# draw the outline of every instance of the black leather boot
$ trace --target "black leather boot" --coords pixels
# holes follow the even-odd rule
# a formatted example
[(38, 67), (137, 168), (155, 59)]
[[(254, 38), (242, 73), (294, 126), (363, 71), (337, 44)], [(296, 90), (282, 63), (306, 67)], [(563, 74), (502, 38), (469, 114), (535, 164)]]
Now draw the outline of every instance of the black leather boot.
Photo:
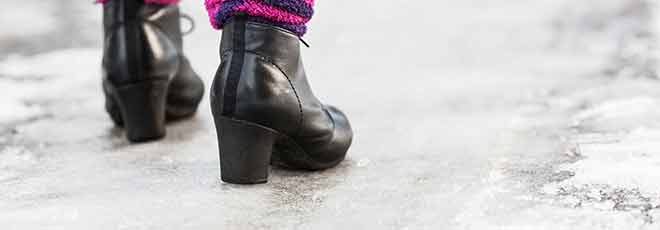
[(240, 15), (224, 26), (220, 51), (222, 61), (215, 77), (211, 92), (211, 104), (219, 142), (222, 180), (229, 183), (246, 184), (263, 183), (267, 182), (270, 163), (276, 164), (295, 169), (318, 170), (329, 168), (338, 164), (343, 160), (352, 141), (352, 131), (346, 116), (337, 108), (322, 104), (313, 94), (307, 80), (300, 54), (299, 37), (287, 31), (270, 25), (252, 22)]
[(202, 81), (193, 70), (183, 52), (179, 10), (177, 5), (167, 5), (145, 4), (140, 0), (112, 0), (104, 4), (104, 26), (103, 87), (106, 98), (106, 109), (115, 123), (126, 128), (128, 140), (135, 142), (147, 141), (160, 138), (165, 135), (165, 121), (179, 119), (192, 116), (202, 98), (204, 89)]

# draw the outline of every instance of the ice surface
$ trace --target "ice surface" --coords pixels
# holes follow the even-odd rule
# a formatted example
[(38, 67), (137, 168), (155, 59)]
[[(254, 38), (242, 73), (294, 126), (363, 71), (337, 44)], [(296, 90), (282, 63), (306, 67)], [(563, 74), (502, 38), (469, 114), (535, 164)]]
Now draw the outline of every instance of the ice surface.
[[(270, 183), (251, 187), (220, 183), (215, 135), (206, 100), (195, 118), (170, 125), (165, 141), (131, 146), (105, 115), (100, 87), (100, 10), (89, 2), (52, 4), (44, 2), (0, 0), (0, 5), (11, 10), (1, 16), (0, 42), (0, 91), (0, 225), (4, 229), (481, 229), (658, 229), (658, 168), (660, 164), (658, 111), (660, 88), (657, 82), (657, 9), (657, 2), (637, 0), (430, 1), (411, 5), (396, 1), (320, 1), (306, 39), (313, 47), (304, 51), (305, 63), (317, 96), (346, 110), (357, 134), (347, 160), (335, 169), (313, 173), (273, 169)], [(218, 63), (217, 47), (220, 33), (205, 27), (207, 19), (201, 3), (183, 0), (182, 8), (198, 22), (197, 31), (186, 38), (186, 52), (208, 86)], [(44, 16), (39, 20), (27, 20), (37, 7)]]
[(575, 206), (590, 206), (605, 210), (616, 210), (640, 212), (646, 222), (652, 223), (658, 220), (651, 215), (660, 207), (660, 174), (656, 173), (660, 168), (660, 129), (657, 129), (658, 123), (657, 99), (648, 97), (631, 97), (624, 99), (613, 99), (585, 109), (576, 115), (577, 127), (591, 131), (583, 131), (568, 140), (575, 146), (574, 152), (580, 160), (563, 164), (558, 167), (557, 171), (568, 172), (573, 176), (565, 180), (548, 184), (544, 188), (544, 192), (561, 197), (562, 202)]

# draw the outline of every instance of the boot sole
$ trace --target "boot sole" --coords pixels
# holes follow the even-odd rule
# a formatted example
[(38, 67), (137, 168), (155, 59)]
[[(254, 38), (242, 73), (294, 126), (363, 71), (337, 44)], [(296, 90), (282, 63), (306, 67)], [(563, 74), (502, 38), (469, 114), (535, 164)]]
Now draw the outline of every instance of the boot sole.
[(221, 116), (214, 116), (214, 119), (219, 147), (219, 151), (221, 172), (221, 179), (225, 182), (235, 184), (259, 184), (268, 182), (270, 164), (287, 168), (313, 171), (333, 167), (342, 161), (321, 163), (313, 159), (290, 137), (270, 128), (251, 122), (239, 120)]

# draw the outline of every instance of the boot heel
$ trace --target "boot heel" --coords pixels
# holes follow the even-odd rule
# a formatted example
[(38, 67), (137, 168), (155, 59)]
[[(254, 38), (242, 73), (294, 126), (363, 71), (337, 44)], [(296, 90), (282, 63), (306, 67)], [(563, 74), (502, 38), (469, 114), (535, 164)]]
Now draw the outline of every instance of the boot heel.
[(252, 184), (267, 183), (269, 172), (269, 167), (273, 146), (277, 138), (277, 133), (272, 130), (247, 122), (235, 120), (223, 117), (214, 117), (217, 131), (220, 154), (221, 174), (221, 179), (227, 183), (240, 184)]
[(168, 87), (168, 80), (151, 80), (115, 88), (114, 97), (119, 107), (121, 115), (126, 131), (128, 139), (133, 142), (142, 142), (161, 138), (166, 135), (165, 120), (166, 98)]

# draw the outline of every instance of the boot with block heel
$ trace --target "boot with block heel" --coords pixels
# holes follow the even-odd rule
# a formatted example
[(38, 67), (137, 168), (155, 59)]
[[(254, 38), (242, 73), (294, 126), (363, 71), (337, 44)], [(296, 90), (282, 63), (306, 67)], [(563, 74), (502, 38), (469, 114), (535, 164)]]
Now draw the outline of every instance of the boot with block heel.
[(167, 120), (176, 120), (192, 116), (196, 111), (204, 91), (204, 85), (183, 54), (182, 35), (180, 23), (181, 16), (177, 4), (146, 4), (139, 0), (112, 0), (104, 2), (104, 27), (103, 88), (106, 98), (106, 110), (116, 125), (125, 127), (128, 139), (134, 143), (162, 138), (166, 134), (165, 125)]
[(299, 37), (289, 31), (273, 26), (252, 21), (245, 16), (235, 16), (223, 29), (220, 52), (222, 61), (215, 77), (211, 92), (211, 105), (217, 131), (220, 154), (222, 180), (229, 183), (246, 184), (267, 183), (270, 163), (288, 168), (307, 170), (321, 170), (335, 166), (341, 162), (345, 157), (353, 137), (351, 127), (344, 113), (334, 107), (322, 104), (313, 94), (307, 80), (301, 59)]

